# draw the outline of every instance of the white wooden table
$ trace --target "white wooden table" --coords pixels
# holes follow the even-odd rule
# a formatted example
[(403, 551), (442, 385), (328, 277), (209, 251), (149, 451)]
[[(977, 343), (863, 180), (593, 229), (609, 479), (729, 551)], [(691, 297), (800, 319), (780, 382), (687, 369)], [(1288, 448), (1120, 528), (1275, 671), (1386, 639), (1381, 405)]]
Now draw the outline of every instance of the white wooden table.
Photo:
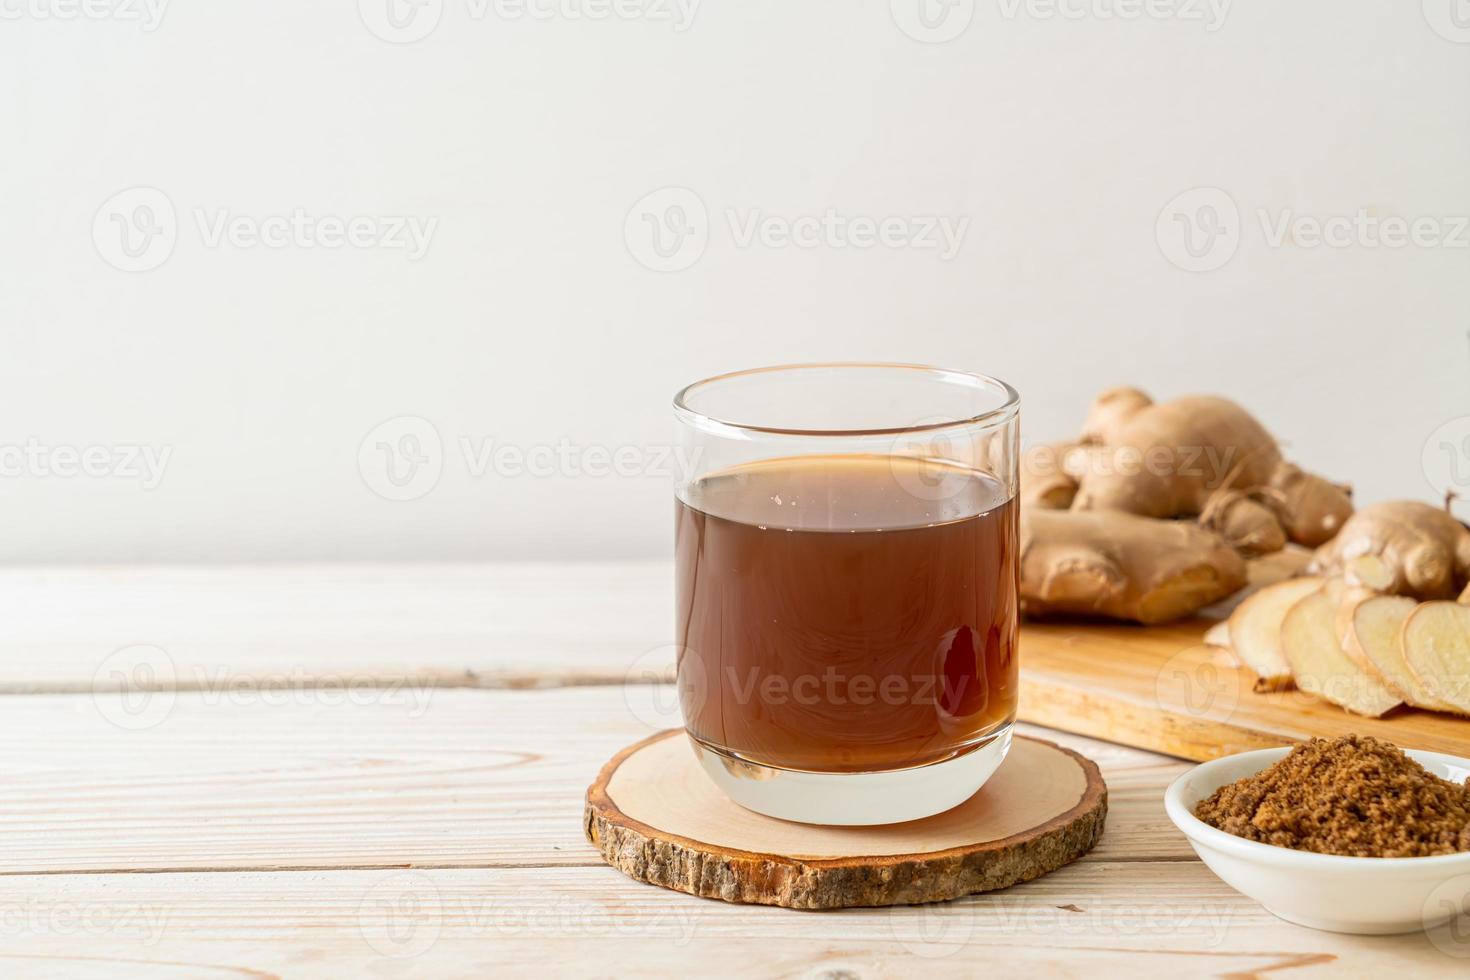
[(668, 705), (670, 653), (669, 571), (665, 564), (50, 569), (0, 571), (0, 975), (217, 977), (747, 975), (824, 977), (1167, 974), (1223, 977), (1468, 974), (1466, 923), (1457, 935), (1355, 938), (1284, 924), (1213, 877), (1162, 814), (1161, 789), (1188, 764), (1150, 753), (1033, 728), (1097, 760), (1110, 786), (1111, 809), (1103, 842), (1084, 860), (1028, 885), (938, 906), (811, 913), (706, 901), (638, 884), (605, 866), (581, 834), (582, 794), (604, 759), (657, 724)]

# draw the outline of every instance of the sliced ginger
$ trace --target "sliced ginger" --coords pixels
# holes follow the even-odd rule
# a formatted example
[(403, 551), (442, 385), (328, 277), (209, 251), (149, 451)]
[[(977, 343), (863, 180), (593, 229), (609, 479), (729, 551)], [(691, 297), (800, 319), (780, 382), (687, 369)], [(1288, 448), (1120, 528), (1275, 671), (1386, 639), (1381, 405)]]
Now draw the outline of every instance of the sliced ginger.
[(1352, 712), (1369, 717), (1380, 717), (1403, 702), (1401, 697), (1389, 688), (1374, 674), (1360, 667), (1343, 648), (1335, 630), (1335, 620), (1341, 592), (1340, 584), (1330, 581), (1296, 601), (1281, 620), (1280, 637), (1281, 649), (1297, 687), (1334, 703)]
[(1302, 577), (1279, 582), (1265, 587), (1250, 596), (1232, 613), (1227, 626), (1230, 647), (1238, 659), (1258, 676), (1256, 690), (1274, 690), (1290, 687), (1293, 673), (1281, 646), (1281, 631), (1284, 618), (1293, 605), (1305, 596), (1322, 588), (1323, 579), (1315, 577)]
[(1435, 699), (1461, 712), (1470, 713), (1470, 606), (1450, 601), (1432, 601), (1421, 604), (1410, 613), (1403, 624), (1400, 638), (1403, 659), (1416, 681)]
[(1204, 633), (1203, 643), (1208, 646), (1218, 647), (1224, 650), (1231, 650), (1231, 644), (1229, 630), (1229, 619), (1224, 619), (1217, 622)]
[(1439, 711), (1455, 711), (1454, 706), (1435, 697), (1409, 668), (1404, 656), (1401, 640), (1403, 624), (1419, 604), (1407, 597), (1378, 595), (1348, 606), (1348, 623), (1342, 637), (1344, 649), (1360, 666), (1377, 674), (1391, 690), (1412, 706)]

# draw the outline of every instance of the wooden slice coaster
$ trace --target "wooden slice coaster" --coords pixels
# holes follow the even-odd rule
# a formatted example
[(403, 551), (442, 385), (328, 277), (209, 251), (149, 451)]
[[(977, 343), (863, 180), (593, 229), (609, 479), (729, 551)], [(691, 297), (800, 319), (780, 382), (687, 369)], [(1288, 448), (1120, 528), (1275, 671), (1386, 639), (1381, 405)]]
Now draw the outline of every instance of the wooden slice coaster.
[(1045, 741), (1016, 736), (1003, 764), (975, 796), (950, 811), (922, 820), (872, 827), (813, 826), (783, 821), (746, 810), (726, 798), (703, 773), (682, 730), (670, 730), (625, 748), (607, 763), (587, 792), (584, 831), (610, 864), (637, 880), (704, 897), (805, 909), (925, 903), (1006, 887), (1058, 869), (1088, 852), (1103, 833), (1108, 792), (1096, 765), (1078, 754)]

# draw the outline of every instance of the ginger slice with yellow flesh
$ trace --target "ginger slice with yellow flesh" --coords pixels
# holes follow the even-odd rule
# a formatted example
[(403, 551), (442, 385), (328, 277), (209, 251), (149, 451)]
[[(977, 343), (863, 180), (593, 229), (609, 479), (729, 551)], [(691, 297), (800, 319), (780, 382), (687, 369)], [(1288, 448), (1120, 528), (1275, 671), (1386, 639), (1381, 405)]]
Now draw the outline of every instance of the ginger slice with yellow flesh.
[(1231, 650), (1231, 643), (1229, 631), (1229, 620), (1225, 619), (1217, 622), (1204, 633), (1203, 640), (1204, 645), (1216, 647), (1226, 650)]
[(1342, 647), (1335, 629), (1335, 619), (1341, 591), (1341, 583), (1328, 581), (1320, 588), (1301, 598), (1288, 610), (1281, 623), (1281, 647), (1298, 688), (1321, 697), (1355, 713), (1369, 717), (1379, 717), (1402, 703), (1402, 699), (1372, 674), (1358, 666)]
[(1403, 624), (1400, 639), (1402, 655), (1409, 670), (1427, 694), (1461, 712), (1470, 713), (1470, 606), (1450, 601), (1431, 601), (1421, 604), (1409, 614)]
[[(1349, 561), (1340, 585), (1335, 577), (1330, 579), (1339, 595), (1334, 619), (1334, 631), (1344, 650), (1360, 667), (1407, 701), (1409, 693), (1393, 672), (1382, 669), (1365, 652), (1354, 636), (1353, 614), (1363, 602), (1390, 592), (1394, 582), (1394, 572), (1383, 559), (1375, 555), (1363, 555)], [(1383, 606), (1378, 608), (1379, 616), (1384, 612)]]
[(1321, 587), (1324, 581), (1316, 577), (1301, 577), (1272, 584), (1252, 594), (1232, 613), (1227, 626), (1231, 650), (1243, 665), (1258, 675), (1256, 690), (1275, 690), (1289, 687), (1292, 681), (1291, 669), (1281, 649), (1281, 628), (1284, 617), (1293, 605), (1303, 597)]
[(1403, 624), (1419, 605), (1413, 599), (1401, 596), (1378, 595), (1353, 604), (1348, 610), (1348, 627), (1342, 639), (1345, 651), (1361, 665), (1377, 673), (1387, 686), (1412, 706), (1441, 711), (1457, 711), (1454, 706), (1435, 697), (1418, 679), (1410, 669), (1405, 659), (1401, 642)]

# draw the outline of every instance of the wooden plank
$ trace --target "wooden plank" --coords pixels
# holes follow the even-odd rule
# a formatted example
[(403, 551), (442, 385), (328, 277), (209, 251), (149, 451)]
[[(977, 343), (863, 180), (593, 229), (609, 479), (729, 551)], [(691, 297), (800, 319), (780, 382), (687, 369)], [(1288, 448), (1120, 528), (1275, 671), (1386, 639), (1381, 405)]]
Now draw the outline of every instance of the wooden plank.
[[(669, 562), (624, 563), (161, 566), (82, 568), (16, 568), (0, 570), (0, 691), (70, 691), (141, 686), (212, 689), (255, 680), (299, 685), (319, 680), (358, 685), (406, 681), (419, 685), (505, 687), (618, 682), (645, 663), (670, 673), (672, 624), (672, 582)], [(148, 672), (119, 671), (115, 651), (137, 645), (158, 647)]]
[(687, 964), (699, 964), (700, 975), (838, 977), (1025, 975), (1068, 977), (1137, 975), (1306, 978), (1351, 975), (1463, 976), (1463, 960), (1448, 954), (1465, 941), (1450, 934), (1350, 938), (1282, 923), (1211, 876), (1198, 863), (1080, 863), (1007, 891), (937, 905), (813, 913), (704, 900), (632, 882), (609, 868), (476, 869), (260, 873), (64, 875), (0, 877), (0, 970), (12, 975), (227, 977), (687, 975)]
[[(377, 565), (12, 569), (0, 571), (0, 691), (193, 690), (217, 701), (252, 688), (264, 699), (283, 690), (325, 685), (339, 688), (526, 687), (637, 682), (671, 677), (670, 564), (653, 563)], [(1198, 647), (1203, 621), (1159, 627), (1026, 623), (1022, 630), (1022, 718), (1194, 760), (1346, 731), (1370, 732), (1412, 746), (1470, 755), (1470, 721), (1403, 709), (1382, 720), (1361, 719), (1300, 692), (1255, 695), (1248, 673), (1216, 661)]]
[(1235, 666), (1228, 657), (1201, 644), (1201, 637), (1212, 621), (1198, 620), (1163, 626), (1145, 627), (1075, 623), (1025, 623), (1021, 635), (1021, 717), (1028, 721), (1190, 759), (1205, 760), (1237, 752), (1282, 745), (1312, 737), (1330, 737), (1354, 732), (1382, 737), (1401, 746), (1470, 756), (1470, 720), (1401, 707), (1382, 719), (1363, 718), (1301, 691), (1253, 692), (1254, 674)]
[[(521, 691), (449, 690), (340, 692), (294, 691), (268, 701), (247, 690), (239, 698), (190, 692), (156, 694), (147, 702), (123, 694), (0, 697), (0, 771), (6, 772), (6, 792), (0, 800), (0, 872), (196, 869), (599, 864), (601, 859), (581, 835), (583, 794), (605, 761), (620, 748), (656, 730), (631, 710), (629, 698), (649, 695), (642, 685)], [(1110, 785), (1109, 829), (1089, 860), (1192, 859), (1187, 844), (1165, 820), (1159, 800), (1164, 785), (1188, 766), (1153, 755), (1076, 737), (1058, 739), (1097, 761)]]

